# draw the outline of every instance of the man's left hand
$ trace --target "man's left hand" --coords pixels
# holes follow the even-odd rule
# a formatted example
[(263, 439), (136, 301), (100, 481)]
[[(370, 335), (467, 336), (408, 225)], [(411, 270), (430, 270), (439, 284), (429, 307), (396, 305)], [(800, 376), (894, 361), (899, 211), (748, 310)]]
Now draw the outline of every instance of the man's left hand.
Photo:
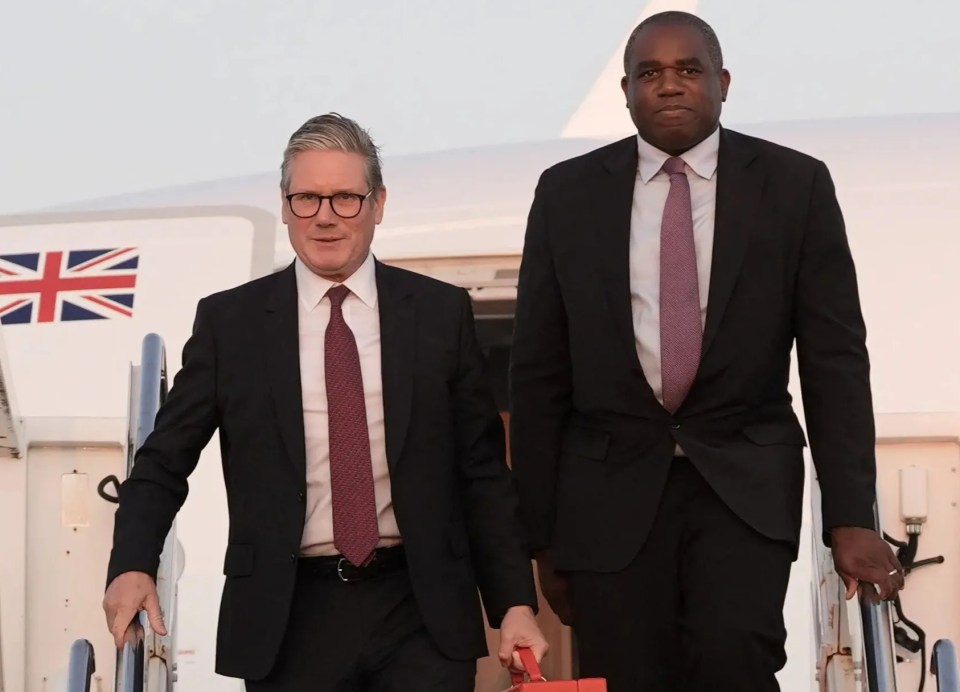
[(846, 584), (846, 598), (850, 599), (856, 594), (859, 582), (871, 583), (877, 585), (880, 597), (884, 600), (891, 600), (904, 585), (904, 570), (886, 541), (874, 530), (858, 527), (835, 527), (831, 531), (833, 560), (836, 570)]
[(539, 663), (546, 654), (549, 646), (537, 623), (532, 609), (528, 606), (515, 606), (508, 609), (502, 621), (500, 631), (500, 643), (498, 656), (502, 665), (520, 671), (525, 670), (516, 651), (516, 647), (529, 647)]

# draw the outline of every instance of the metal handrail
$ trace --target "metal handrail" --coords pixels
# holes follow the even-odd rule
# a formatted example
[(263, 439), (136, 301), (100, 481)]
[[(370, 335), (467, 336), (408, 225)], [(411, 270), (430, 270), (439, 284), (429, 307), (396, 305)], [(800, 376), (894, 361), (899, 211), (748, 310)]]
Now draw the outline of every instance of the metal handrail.
[(960, 672), (958, 668), (957, 649), (950, 639), (941, 639), (936, 642), (933, 648), (932, 665), (932, 672), (936, 676), (938, 692), (960, 692)]
[(131, 431), (128, 449), (127, 474), (132, 470), (135, 460), (135, 453), (144, 443), (147, 437), (153, 430), (157, 413), (161, 405), (166, 399), (168, 388), (165, 347), (162, 339), (159, 335), (152, 333), (145, 336), (142, 343), (141, 362), (139, 370), (139, 385), (136, 418), (136, 428)]
[(127, 628), (123, 648), (119, 650), (117, 658), (116, 679), (115, 692), (139, 692), (144, 689), (145, 647), (143, 628), (138, 618)]
[[(858, 592), (864, 643), (864, 663), (866, 670), (868, 692), (897, 692), (895, 641), (893, 635), (893, 617), (890, 604), (880, 599), (874, 584), (861, 584)], [(874, 509), (874, 521), (877, 532), (883, 535), (878, 510), (875, 504)]]
[[(157, 414), (167, 395), (168, 390), (165, 347), (162, 338), (152, 333), (145, 336), (142, 343), (141, 363), (136, 372), (135, 381), (131, 383), (132, 397), (128, 428), (127, 476), (129, 477), (135, 463), (135, 456), (153, 430)], [(150, 626), (142, 611), (126, 629), (124, 646), (117, 653), (115, 692), (142, 692), (146, 689), (148, 661), (162, 650), (167, 653), (170, 648), (163, 647), (159, 637)], [(157, 577), (161, 608), (165, 611), (168, 627), (172, 626), (172, 611), (173, 589), (161, 587), (170, 585), (172, 573), (167, 560), (162, 559)], [(176, 549), (175, 532), (171, 529), (164, 546), (164, 554)], [(172, 682), (172, 676), (167, 675), (162, 687), (168, 687)]]
[(69, 657), (67, 685), (67, 692), (90, 692), (91, 680), (96, 668), (95, 663), (94, 649), (91, 643), (85, 639), (78, 639), (72, 644)]
[(864, 661), (869, 692), (896, 692), (897, 688), (895, 669), (895, 652), (892, 625), (892, 616), (889, 603), (881, 601), (873, 584), (860, 586), (859, 593), (859, 600), (864, 639)]

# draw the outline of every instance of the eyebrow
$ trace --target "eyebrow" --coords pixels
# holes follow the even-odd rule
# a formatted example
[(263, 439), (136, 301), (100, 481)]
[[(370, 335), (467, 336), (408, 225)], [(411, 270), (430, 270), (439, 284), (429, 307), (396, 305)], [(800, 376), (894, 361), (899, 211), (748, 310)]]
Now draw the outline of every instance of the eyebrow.
[[(659, 61), (653, 60), (638, 61), (634, 66), (635, 69), (658, 69), (664, 67), (664, 64)], [(702, 61), (698, 58), (694, 57), (676, 59), (676, 65), (683, 67), (691, 66), (696, 67), (702, 67), (703, 65)]]
[(290, 194), (311, 194), (319, 196), (328, 196), (340, 194), (347, 194), (362, 195), (367, 193), (356, 192), (352, 190), (346, 189), (339, 189), (335, 190), (328, 195), (321, 195), (323, 194), (314, 190), (307, 190), (307, 189), (295, 192), (291, 190)]

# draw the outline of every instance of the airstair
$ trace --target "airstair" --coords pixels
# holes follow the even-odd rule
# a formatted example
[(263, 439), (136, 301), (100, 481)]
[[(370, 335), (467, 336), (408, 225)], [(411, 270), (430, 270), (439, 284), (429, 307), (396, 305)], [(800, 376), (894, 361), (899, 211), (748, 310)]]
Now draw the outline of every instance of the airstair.
[[(821, 692), (914, 692), (897, 685), (897, 661), (904, 648), (917, 640), (903, 633), (912, 624), (900, 611), (898, 604), (879, 601), (871, 584), (862, 586), (857, 599), (845, 601), (843, 584), (833, 568), (831, 556), (820, 540), (814, 540), (814, 564), (813, 601), (817, 652), (817, 683)], [(118, 651), (102, 646), (98, 657), (111, 668), (112, 685), (97, 673), (94, 637), (75, 639), (66, 653), (65, 684), (66, 692), (102, 692), (111, 688), (116, 692), (174, 692), (178, 689), (176, 651), (177, 611), (177, 582), (183, 569), (184, 556), (173, 526), (166, 540), (157, 577), (158, 591), (169, 634), (163, 637), (152, 630), (143, 612), (129, 625), (123, 650)], [(130, 368), (130, 396), (124, 474), (132, 468), (135, 452), (153, 428), (153, 421), (167, 391), (166, 357), (162, 340), (153, 333), (143, 340), (140, 365)], [(21, 462), (28, 452), (26, 438), (18, 420), (9, 373), (3, 371), (4, 358), (0, 357), (0, 464)], [(928, 659), (939, 692), (960, 692), (960, 675), (955, 645), (943, 638), (927, 650), (921, 636), (919, 654)], [(898, 549), (905, 566), (919, 566), (930, 561), (915, 561), (915, 541), (903, 543), (887, 537)], [(120, 480), (109, 474), (98, 481), (98, 494), (106, 503), (113, 499)], [(0, 692), (16, 692), (5, 684), (2, 654), (11, 649), (0, 645)], [(61, 480), (62, 497), (70, 498), (69, 485), (79, 482), (66, 473)], [(815, 537), (821, 534), (818, 516), (812, 529)], [(812, 505), (820, 507), (815, 482)], [(7, 616), (1, 603), (0, 617)]]

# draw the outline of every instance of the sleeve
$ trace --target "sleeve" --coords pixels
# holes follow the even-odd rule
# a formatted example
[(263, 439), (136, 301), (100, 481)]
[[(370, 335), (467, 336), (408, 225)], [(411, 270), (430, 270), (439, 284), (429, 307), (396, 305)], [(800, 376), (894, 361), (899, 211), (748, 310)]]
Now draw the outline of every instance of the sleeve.
[(802, 246), (797, 282), (794, 318), (799, 370), (806, 422), (813, 459), (821, 490), (824, 533), (838, 526), (874, 527), (874, 508), (876, 493), (875, 432), (865, 328), (860, 306), (855, 269), (833, 183), (825, 165), (818, 162)]
[(507, 609), (519, 605), (527, 605), (536, 610), (537, 602), (530, 561), (523, 542), (516, 492), (505, 458), (504, 427), (487, 380), (485, 364), (475, 332), (475, 325), (469, 295), (464, 289), (460, 305), (460, 333), (459, 364), (454, 390), (458, 458), (468, 532), (480, 591), (491, 626), (498, 627)]
[(124, 571), (143, 571), (155, 577), (165, 538), (188, 493), (188, 477), (196, 466), (200, 455), (218, 425), (216, 398), (216, 348), (209, 306), (204, 298), (198, 306), (192, 334), (183, 348), (182, 365), (166, 400), (158, 412), (153, 430), (135, 456), (135, 463), (129, 477), (121, 484), (114, 528), (113, 545), (108, 568), (107, 584)]
[(519, 491), (521, 511), (531, 549), (535, 552), (550, 547), (555, 523), (557, 476), (562, 431), (571, 409), (572, 386), (568, 328), (565, 309), (548, 237), (548, 222), (544, 207), (544, 184), (541, 178), (529, 215), (521, 264), (510, 370), (511, 430), (511, 459)]

